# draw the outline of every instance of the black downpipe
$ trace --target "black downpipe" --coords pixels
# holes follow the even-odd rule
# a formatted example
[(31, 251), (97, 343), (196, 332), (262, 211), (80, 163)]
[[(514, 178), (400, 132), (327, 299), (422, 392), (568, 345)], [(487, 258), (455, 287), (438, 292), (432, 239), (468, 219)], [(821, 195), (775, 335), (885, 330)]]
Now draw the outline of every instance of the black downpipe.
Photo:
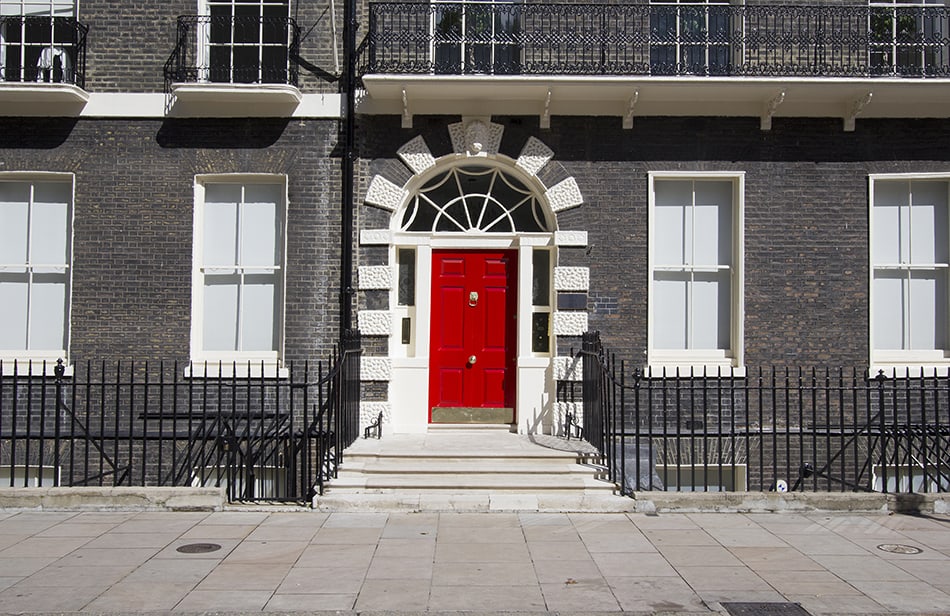
[(344, 101), (342, 164), (342, 199), (340, 299), (340, 322), (341, 334), (352, 329), (353, 277), (354, 193), (355, 139), (355, 100), (357, 59), (356, 32), (358, 25), (356, 21), (356, 0), (344, 0), (344, 13), (343, 42), (344, 66), (341, 81), (341, 91)]

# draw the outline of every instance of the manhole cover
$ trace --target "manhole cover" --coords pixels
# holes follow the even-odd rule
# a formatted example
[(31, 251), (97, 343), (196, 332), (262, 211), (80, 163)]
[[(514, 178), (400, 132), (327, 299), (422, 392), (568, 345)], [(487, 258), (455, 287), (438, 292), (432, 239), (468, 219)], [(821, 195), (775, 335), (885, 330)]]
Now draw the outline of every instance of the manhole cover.
[(883, 544), (878, 546), (878, 549), (886, 552), (898, 554), (920, 554), (923, 550), (920, 548), (913, 546), (898, 544)]
[(731, 616), (811, 616), (799, 603), (776, 602), (769, 602), (729, 603), (720, 603)]
[(213, 552), (222, 549), (220, 545), (212, 543), (195, 543), (191, 544), (186, 544), (178, 547), (176, 551), (187, 554), (196, 554)]

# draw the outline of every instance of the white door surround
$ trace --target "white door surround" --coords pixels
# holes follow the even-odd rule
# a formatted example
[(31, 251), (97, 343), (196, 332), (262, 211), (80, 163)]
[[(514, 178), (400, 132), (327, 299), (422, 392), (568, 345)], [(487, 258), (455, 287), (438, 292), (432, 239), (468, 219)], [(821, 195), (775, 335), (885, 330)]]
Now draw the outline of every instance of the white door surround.
[[(576, 413), (581, 409), (558, 408), (555, 398), (555, 381), (576, 376), (569, 358), (556, 356), (558, 336), (578, 336), (587, 330), (587, 310), (557, 311), (558, 291), (588, 292), (589, 274), (587, 267), (557, 267), (559, 248), (587, 246), (587, 231), (560, 231), (557, 224), (557, 213), (584, 203), (575, 178), (569, 177), (548, 188), (537, 175), (553, 158), (553, 151), (537, 138), (529, 137), (516, 160), (498, 152), (504, 127), (485, 118), (467, 118), (449, 126), (454, 153), (435, 159), (421, 135), (404, 144), (396, 153), (413, 174), (402, 186), (378, 174), (371, 181), (364, 204), (392, 212), (389, 229), (361, 229), (360, 245), (388, 246), (389, 265), (359, 267), (358, 289), (389, 291), (389, 310), (359, 310), (357, 323), (364, 337), (386, 337), (388, 355), (363, 357), (361, 380), (388, 382), (388, 401), (362, 402), (362, 423), (369, 423), (382, 411), (386, 433), (425, 432), (428, 428), (429, 331), (432, 249), (449, 248), (459, 250), (507, 249), (517, 251), (517, 313), (516, 424), (519, 433), (559, 433), (566, 410)], [(538, 297), (536, 277), (542, 277), (548, 298)], [(547, 251), (546, 259), (536, 259), (536, 251)], [(546, 263), (543, 273), (536, 264)]]

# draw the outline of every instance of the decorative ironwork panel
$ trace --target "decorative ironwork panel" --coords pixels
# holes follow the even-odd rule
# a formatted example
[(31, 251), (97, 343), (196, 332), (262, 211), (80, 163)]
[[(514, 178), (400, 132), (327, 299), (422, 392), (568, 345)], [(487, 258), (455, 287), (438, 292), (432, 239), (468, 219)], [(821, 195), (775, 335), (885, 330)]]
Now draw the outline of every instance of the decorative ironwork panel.
[(218, 83), (261, 83), (297, 85), (299, 72), (297, 61), (299, 54), (299, 28), (293, 18), (265, 16), (192, 16), (178, 17), (177, 45), (163, 68), (167, 87), (171, 83), (205, 82)]
[(950, 75), (950, 7), (877, 4), (870, 6), (738, 5), (697, 3), (616, 5), (604, 4), (538, 4), (487, 2), (372, 2), (364, 73), (448, 74), (523, 74), (868, 77), (935, 77)]
[(0, 19), (0, 80), (8, 82), (62, 83), (84, 87), (85, 81), (87, 27), (71, 17), (45, 16), (7, 16)]

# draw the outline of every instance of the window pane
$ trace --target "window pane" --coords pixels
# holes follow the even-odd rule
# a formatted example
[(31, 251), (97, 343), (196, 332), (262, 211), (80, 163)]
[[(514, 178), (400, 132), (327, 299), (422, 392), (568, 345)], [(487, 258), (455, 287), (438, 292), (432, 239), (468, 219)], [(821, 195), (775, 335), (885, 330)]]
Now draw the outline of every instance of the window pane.
[(28, 275), (24, 273), (8, 273), (0, 272), (0, 349), (9, 350), (21, 350), (26, 349), (28, 290)]
[(729, 272), (720, 272), (716, 273), (699, 273), (695, 275), (692, 288), (692, 343), (690, 348), (699, 349), (729, 349), (731, 310)]
[(675, 206), (686, 207), (692, 205), (692, 181), (688, 180), (656, 180), (654, 185), (655, 187), (655, 206)]
[(0, 182), (0, 264), (27, 264), (27, 248), (29, 201), (30, 188), (29, 184), (23, 183)]
[(273, 266), (279, 263), (279, 251), (278, 247), (279, 223), (277, 204), (279, 200), (279, 186), (257, 186), (251, 185), (246, 188), (241, 224), (241, 266)]
[(30, 305), (30, 350), (65, 350), (65, 327), (67, 278), (65, 274), (34, 274)]
[(873, 289), (874, 315), (874, 329), (875, 349), (904, 349), (903, 315), (904, 297), (903, 299), (904, 284), (900, 272), (893, 271), (875, 272)]
[(946, 262), (947, 240), (947, 182), (914, 182), (912, 185), (910, 223), (910, 248), (911, 262), (923, 264)]
[(550, 349), (549, 323), (550, 319), (550, 314), (546, 312), (532, 314), (532, 351), (538, 353), (547, 353)]
[(237, 219), (238, 203), (240, 199), (240, 186), (210, 184), (206, 186), (206, 202), (204, 216), (204, 248), (203, 265), (207, 267), (212, 266), (233, 265), (237, 264)]
[(910, 311), (908, 323), (910, 327), (909, 348), (917, 350), (930, 350), (946, 348), (946, 278), (942, 273), (932, 272), (913, 272), (909, 281), (910, 291)]
[(550, 252), (547, 250), (534, 250), (532, 255), (533, 263), (532, 297), (534, 306), (550, 306), (550, 277), (551, 273), (550, 264)]
[(888, 205), (876, 205), (874, 209), (874, 227), (872, 248), (874, 264), (900, 264), (900, 254), (900, 207)]
[(688, 274), (663, 272), (657, 272), (655, 276), (653, 299), (654, 348), (663, 349), (687, 349), (687, 321), (686, 317)]
[(656, 265), (681, 265), (687, 263), (685, 232), (686, 216), (687, 208), (681, 205), (665, 204), (654, 209), (654, 259)]
[(272, 275), (250, 275), (245, 277), (242, 293), (242, 338), (241, 351), (276, 351), (276, 277)]
[(68, 226), (70, 193), (71, 187), (67, 184), (36, 184), (34, 190), (34, 202), (31, 229), (31, 264), (65, 264), (68, 260)]
[(414, 305), (415, 290), (415, 251), (412, 249), (398, 249), (398, 284), (397, 299), (398, 305), (406, 306), (410, 306)]
[(694, 238), (693, 263), (697, 265), (727, 265), (732, 263), (732, 240), (731, 236), (732, 224), (732, 183), (724, 181), (703, 181), (695, 183), (695, 202), (693, 226)]
[(237, 350), (237, 324), (239, 275), (231, 275), (205, 276), (204, 298), (203, 333), (204, 337), (203, 348), (209, 351), (232, 351)]

